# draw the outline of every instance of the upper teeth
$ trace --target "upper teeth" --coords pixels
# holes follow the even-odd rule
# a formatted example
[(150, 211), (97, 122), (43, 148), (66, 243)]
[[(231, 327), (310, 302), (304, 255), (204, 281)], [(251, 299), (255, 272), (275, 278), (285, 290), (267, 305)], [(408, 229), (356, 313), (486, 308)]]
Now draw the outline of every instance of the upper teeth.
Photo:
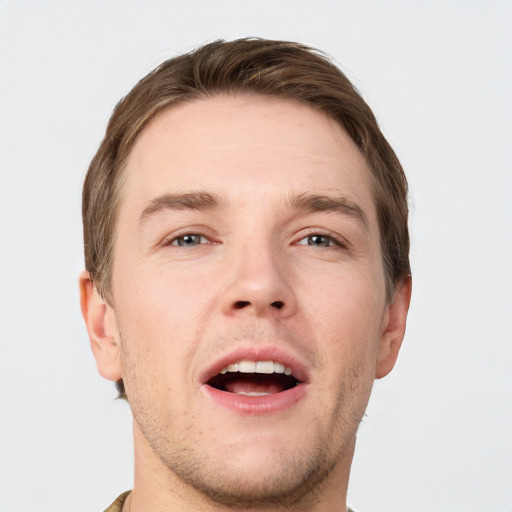
[(224, 374), (228, 372), (253, 373), (270, 374), (275, 373), (288, 375), (292, 375), (292, 369), (280, 363), (272, 361), (256, 361), (242, 360), (238, 362), (230, 364), (226, 367), (222, 368), (219, 373)]

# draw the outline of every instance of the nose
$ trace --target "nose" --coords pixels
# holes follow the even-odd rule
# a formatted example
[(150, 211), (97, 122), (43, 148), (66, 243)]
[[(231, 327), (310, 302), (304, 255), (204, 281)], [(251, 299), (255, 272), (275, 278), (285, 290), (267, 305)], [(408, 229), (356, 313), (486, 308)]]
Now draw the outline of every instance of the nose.
[(228, 283), (223, 292), (222, 305), (223, 312), (228, 315), (246, 314), (261, 317), (285, 318), (293, 315), (297, 308), (297, 300), (293, 289), (291, 268), (286, 263), (284, 255), (277, 254), (271, 247), (264, 247), (260, 243), (257, 247), (247, 245), (233, 255), (229, 265), (228, 274)]

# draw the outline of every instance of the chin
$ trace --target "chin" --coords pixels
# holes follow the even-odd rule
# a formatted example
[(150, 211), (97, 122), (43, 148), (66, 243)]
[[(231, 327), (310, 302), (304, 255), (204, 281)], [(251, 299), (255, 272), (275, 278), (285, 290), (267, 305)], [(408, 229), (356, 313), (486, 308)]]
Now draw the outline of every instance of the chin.
[(179, 478), (213, 504), (235, 507), (243, 509), (262, 509), (280, 506), (286, 507), (301, 502), (313, 500), (323, 481), (329, 476), (335, 465), (336, 458), (328, 455), (326, 449), (307, 450), (303, 448), (303, 454), (286, 451), (286, 456), (276, 450), (272, 452), (263, 449), (263, 453), (255, 447), (252, 451), (243, 453), (243, 457), (232, 456), (225, 458), (220, 465), (217, 457), (215, 461), (204, 459), (198, 464), (192, 465), (167, 464), (168, 468)]

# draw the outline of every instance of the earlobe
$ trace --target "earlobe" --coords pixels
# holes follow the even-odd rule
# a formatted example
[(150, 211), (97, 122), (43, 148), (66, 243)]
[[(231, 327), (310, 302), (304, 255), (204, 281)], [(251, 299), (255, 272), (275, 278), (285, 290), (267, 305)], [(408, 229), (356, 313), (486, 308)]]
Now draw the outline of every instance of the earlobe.
[(81, 310), (88, 332), (91, 346), (96, 362), (99, 373), (105, 378), (109, 380), (117, 380), (122, 378), (122, 374), (120, 360), (120, 340), (115, 313), (112, 307), (106, 303), (99, 293), (90, 276), (89, 272), (83, 271), (79, 277), (80, 299)]
[(376, 378), (379, 379), (391, 372), (396, 362), (405, 332), (407, 315), (410, 302), (412, 287), (412, 276), (408, 276), (397, 284), (392, 302), (388, 306), (383, 322), (379, 348), (376, 372)]

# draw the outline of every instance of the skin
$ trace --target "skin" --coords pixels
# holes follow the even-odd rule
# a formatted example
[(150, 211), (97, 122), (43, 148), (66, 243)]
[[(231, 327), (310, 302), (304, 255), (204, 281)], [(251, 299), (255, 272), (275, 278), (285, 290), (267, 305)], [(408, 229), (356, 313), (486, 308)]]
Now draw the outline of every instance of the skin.
[[(386, 375), (394, 366), (403, 337), (411, 287), (410, 278), (397, 285), (392, 303), (387, 302), (371, 176), (364, 157), (342, 128), (328, 117), (294, 101), (250, 96), (218, 96), (165, 110), (143, 131), (128, 159), (124, 189), (119, 212), (113, 271), (113, 307), (102, 299), (85, 271), (80, 278), (82, 309), (100, 374), (112, 381), (123, 377), (134, 419), (135, 485), (125, 509), (133, 512), (179, 510), (344, 510), (356, 431), (367, 404), (374, 379)], [(201, 390), (200, 376), (216, 358), (238, 346), (280, 347), (303, 365), (308, 373), (306, 393), (293, 405), (269, 414), (245, 414), (216, 404)], [(214, 194), (220, 204), (199, 209), (151, 207), (162, 194), (198, 193)], [(292, 198), (313, 195), (344, 199), (358, 211), (318, 211), (293, 203)], [(186, 240), (195, 242), (187, 246), (178, 245)], [(197, 234), (196, 238), (177, 238)]]

